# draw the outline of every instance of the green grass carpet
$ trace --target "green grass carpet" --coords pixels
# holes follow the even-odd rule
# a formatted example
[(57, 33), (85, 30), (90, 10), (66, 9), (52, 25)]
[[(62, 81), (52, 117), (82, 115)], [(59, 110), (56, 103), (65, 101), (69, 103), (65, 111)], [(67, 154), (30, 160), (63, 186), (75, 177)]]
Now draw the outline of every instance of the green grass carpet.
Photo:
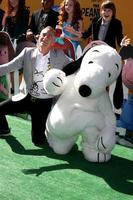
[(1, 159), (0, 164), (0, 200), (131, 200), (133, 196), (133, 151), (131, 149), (117, 145), (116, 146), (112, 153), (112, 158), (110, 162), (103, 164), (97, 164), (91, 163), (85, 160), (79, 147), (78, 149), (73, 149), (69, 154), (61, 156), (56, 154), (47, 146), (43, 148), (36, 147), (32, 144), (30, 132), (31, 126), (30, 121), (25, 120), (17, 117), (8, 116), (8, 121), (12, 131), (12, 136), (10, 136), (5, 139), (0, 139), (0, 155)]

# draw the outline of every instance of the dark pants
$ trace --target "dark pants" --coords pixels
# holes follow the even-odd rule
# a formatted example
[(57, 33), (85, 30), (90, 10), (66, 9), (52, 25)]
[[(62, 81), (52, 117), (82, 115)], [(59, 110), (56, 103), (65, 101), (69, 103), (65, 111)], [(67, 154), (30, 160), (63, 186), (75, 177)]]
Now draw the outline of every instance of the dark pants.
[(32, 138), (32, 142), (36, 144), (40, 144), (46, 141), (45, 134), (44, 135), (45, 130), (46, 120), (49, 112), (51, 108), (52, 102), (52, 98), (48, 99), (39, 99), (31, 97), (31, 96), (29, 93), (26, 97), (21, 100), (17, 101), (13, 101), (10, 99), (7, 100), (1, 103), (0, 104), (0, 130), (3, 130), (8, 128), (8, 124), (6, 118), (3, 116), (5, 115), (25, 112), (30, 114), (31, 116), (31, 121), (32, 127), (31, 125), (32, 130), (31, 132)]

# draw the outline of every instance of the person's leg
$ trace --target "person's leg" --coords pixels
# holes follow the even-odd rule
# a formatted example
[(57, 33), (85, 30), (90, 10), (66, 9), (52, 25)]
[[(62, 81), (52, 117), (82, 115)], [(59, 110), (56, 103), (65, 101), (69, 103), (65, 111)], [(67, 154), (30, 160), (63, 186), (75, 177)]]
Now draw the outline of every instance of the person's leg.
[(38, 100), (34, 102), (32, 102), (32, 108), (33, 106), (31, 114), (32, 126), (32, 133), (31, 131), (32, 142), (36, 145), (40, 145), (46, 143), (45, 130), (46, 123), (47, 117), (50, 111), (52, 103), (52, 99), (45, 99), (41, 100)]
[(6, 117), (6, 115), (11, 114), (13, 114), (19, 112), (23, 112), (28, 110), (28, 102), (29, 102), (28, 98), (29, 100), (28, 96), (23, 99), (19, 101), (13, 101), (10, 99), (7, 100), (0, 103), (0, 136), (9, 135), (10, 131)]
[(0, 128), (1, 126), (0, 131), (0, 136), (6, 136), (10, 135), (10, 128), (9, 128), (7, 120), (5, 115), (1, 114), (0, 117), (0, 123), (1, 125)]

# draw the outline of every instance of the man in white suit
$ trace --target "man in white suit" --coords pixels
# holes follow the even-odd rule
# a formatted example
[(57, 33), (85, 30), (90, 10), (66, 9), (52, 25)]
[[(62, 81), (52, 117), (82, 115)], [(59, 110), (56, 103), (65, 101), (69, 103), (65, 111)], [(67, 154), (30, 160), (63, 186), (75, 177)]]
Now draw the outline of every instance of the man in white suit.
[[(9, 73), (18, 69), (23, 69), (23, 73), (26, 86), (26, 91), (27, 91), (26, 95), (21, 98), (14, 101), (13, 99), (9, 99), (5, 101), (0, 104), (0, 116), (4, 115), (17, 113), (24, 112), (28, 112), (31, 116), (31, 120), (32, 128), (31, 132), (32, 138), (32, 142), (36, 145), (40, 145), (45, 143), (46, 139), (44, 134), (45, 130), (45, 123), (49, 112), (51, 108), (53, 97), (47, 94), (43, 87), (43, 79), (45, 72), (51, 68), (56, 68), (61, 69), (70, 62), (73, 60), (66, 56), (62, 50), (53, 49), (53, 45), (55, 40), (55, 33), (53, 29), (49, 26), (41, 30), (40, 36), (38, 40), (37, 47), (25, 48), (20, 54), (7, 64), (0, 65), (0, 75), (5, 75), (3, 74)], [(0, 136), (8, 136), (10, 133), (10, 129), (7, 120), (3, 121), (0, 117)]]

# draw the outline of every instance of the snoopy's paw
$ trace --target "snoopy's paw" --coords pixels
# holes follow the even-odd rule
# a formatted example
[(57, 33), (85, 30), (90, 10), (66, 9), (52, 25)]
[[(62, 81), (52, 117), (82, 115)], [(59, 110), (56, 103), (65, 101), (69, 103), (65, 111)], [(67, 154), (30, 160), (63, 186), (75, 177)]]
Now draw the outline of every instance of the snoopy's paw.
[(111, 154), (110, 152), (106, 153), (105, 153), (101, 151), (96, 150), (95, 148), (91, 146), (86, 144), (87, 143), (83, 143), (82, 149), (85, 159), (91, 162), (101, 163), (108, 162), (111, 158)]
[(62, 71), (58, 69), (52, 69), (48, 71), (47, 71), (45, 75), (43, 80), (43, 84), (44, 88), (48, 94), (54, 95), (58, 95), (62, 93), (65, 87), (67, 79), (65, 73)]

